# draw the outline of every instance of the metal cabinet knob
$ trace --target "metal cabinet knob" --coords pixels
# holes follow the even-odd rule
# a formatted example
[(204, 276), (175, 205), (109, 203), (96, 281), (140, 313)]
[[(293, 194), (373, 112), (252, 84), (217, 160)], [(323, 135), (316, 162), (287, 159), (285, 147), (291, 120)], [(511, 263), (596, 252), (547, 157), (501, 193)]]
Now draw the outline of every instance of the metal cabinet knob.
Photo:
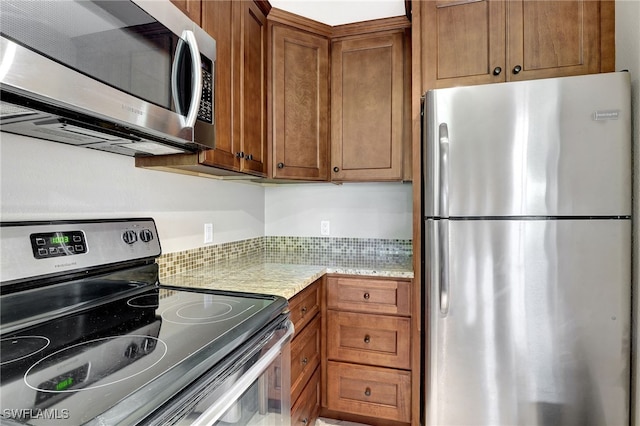
[(516, 65), (513, 69), (513, 74), (517, 74), (521, 72), (522, 71), (522, 67), (520, 65)]
[(368, 293), (364, 293), (363, 297), (365, 300), (369, 300), (370, 296), (371, 295), (367, 292)]
[(370, 343), (370, 339), (371, 340), (369, 335), (365, 335), (364, 340), (365, 343), (368, 344)]
[(277, 168), (280, 169), (284, 168), (284, 163), (281, 162), (277, 164)]
[(366, 395), (364, 396), (370, 396), (371, 394), (371, 390), (368, 386), (365, 390), (364, 394)]
[(501, 67), (495, 67), (493, 71), (493, 75), (497, 76), (500, 75), (502, 70)]
[(337, 173), (338, 172), (340, 171), (339, 166), (338, 168), (337, 166), (333, 168), (333, 171)]
[(237, 158), (244, 158), (245, 156), (244, 152), (237, 152), (236, 155)]
[(247, 160), (253, 160), (253, 158), (252, 154), (248, 154), (246, 157)]
[(308, 361), (308, 358), (306, 357), (302, 359), (301, 362), (302, 365), (307, 365)]
[(301, 420), (301, 422), (303, 425), (307, 425), (309, 421), (308, 418), (305, 418)]
[(305, 306), (301, 308), (301, 312), (303, 315), (306, 314), (307, 310), (307, 307)]

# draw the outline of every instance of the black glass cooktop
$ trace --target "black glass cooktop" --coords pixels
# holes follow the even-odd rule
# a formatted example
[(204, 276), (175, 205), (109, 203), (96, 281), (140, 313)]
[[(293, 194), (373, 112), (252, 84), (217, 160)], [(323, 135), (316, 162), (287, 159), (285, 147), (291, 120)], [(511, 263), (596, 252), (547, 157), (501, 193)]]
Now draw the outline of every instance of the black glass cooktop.
[[(116, 297), (112, 294), (98, 298), (101, 303), (87, 303), (82, 296), (77, 301), (75, 311), (44, 320), (29, 322), (28, 315), (20, 315), (24, 325), (0, 336), (0, 399), (2, 403), (2, 416), (23, 423), (39, 425), (57, 425), (80, 424), (100, 417), (101, 413), (119, 404), (127, 411), (161, 404), (196, 379), (275, 318), (286, 308), (286, 300), (280, 297), (219, 292), (201, 292), (161, 286), (140, 286), (127, 282), (110, 282), (129, 289)], [(5, 299), (2, 308), (19, 313), (29, 309), (29, 303), (18, 299), (14, 308)], [(36, 315), (42, 317), (42, 306), (50, 305), (55, 308), (56, 300), (32, 299)], [(11, 322), (3, 311), (3, 324)]]

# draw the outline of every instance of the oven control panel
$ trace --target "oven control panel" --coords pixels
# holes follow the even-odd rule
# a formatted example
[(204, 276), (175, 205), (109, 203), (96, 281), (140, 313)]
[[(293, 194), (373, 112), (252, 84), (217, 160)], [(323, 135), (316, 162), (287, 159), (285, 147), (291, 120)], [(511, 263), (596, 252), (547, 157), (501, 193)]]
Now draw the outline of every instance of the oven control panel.
[(162, 253), (155, 223), (152, 218), (135, 218), (133, 219), (121, 219), (33, 222), (0, 222), (0, 236), (1, 268), (0, 285), (10, 282), (48, 275), (64, 273), (76, 270), (85, 270), (95, 267), (158, 257)]
[(31, 234), (30, 238), (34, 257), (37, 259), (80, 254), (88, 252), (84, 233), (79, 230), (75, 231), (65, 231), (59, 232), (37, 233)]

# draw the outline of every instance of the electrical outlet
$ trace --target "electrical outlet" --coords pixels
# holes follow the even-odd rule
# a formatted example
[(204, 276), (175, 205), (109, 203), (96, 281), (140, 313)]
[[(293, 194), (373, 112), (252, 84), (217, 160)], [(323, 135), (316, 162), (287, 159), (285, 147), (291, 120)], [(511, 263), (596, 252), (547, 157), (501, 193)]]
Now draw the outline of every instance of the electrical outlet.
[(321, 235), (325, 236), (329, 236), (330, 234), (330, 222), (328, 221), (321, 221), (321, 225), (320, 230)]
[(211, 223), (205, 223), (204, 226), (204, 244), (213, 243), (213, 224)]

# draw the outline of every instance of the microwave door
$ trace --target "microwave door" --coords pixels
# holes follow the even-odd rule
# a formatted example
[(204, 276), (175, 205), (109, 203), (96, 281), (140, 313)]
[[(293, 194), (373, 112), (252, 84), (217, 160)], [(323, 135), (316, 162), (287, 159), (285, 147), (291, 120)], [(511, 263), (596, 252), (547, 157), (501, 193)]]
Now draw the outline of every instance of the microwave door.
[[(69, 117), (80, 114), (81, 120), (95, 124), (105, 122), (115, 124), (121, 131), (148, 135), (142, 139), (165, 140), (193, 151), (204, 148), (194, 142), (194, 126), (205, 117), (212, 117), (212, 101), (207, 115), (199, 111), (203, 93), (212, 98), (213, 87), (203, 91), (204, 72), (212, 76), (215, 59), (215, 41), (199, 28), (168, 1), (95, 1), (27, 2), (19, 0), (3, 0), (0, 24), (2, 31), (2, 68), (6, 71), (0, 75), (1, 92), (19, 97), (29, 103), (36, 102), (43, 111)], [(213, 128), (212, 118), (206, 124)]]

